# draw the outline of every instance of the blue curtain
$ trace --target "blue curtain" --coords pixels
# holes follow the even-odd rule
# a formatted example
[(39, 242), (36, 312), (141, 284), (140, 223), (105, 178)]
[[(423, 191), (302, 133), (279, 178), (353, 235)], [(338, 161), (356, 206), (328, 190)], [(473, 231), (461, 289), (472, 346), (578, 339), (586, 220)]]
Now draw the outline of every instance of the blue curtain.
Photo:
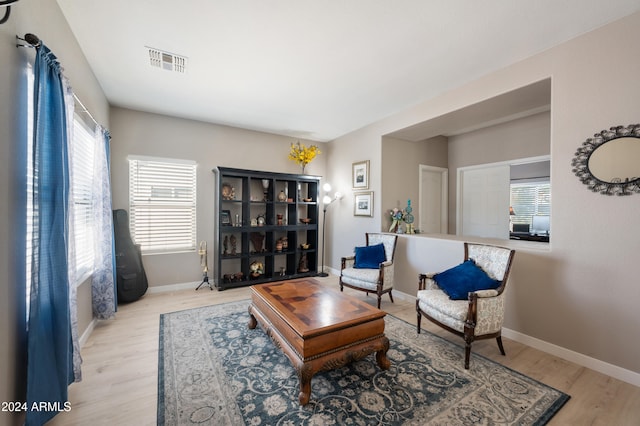
[[(68, 244), (69, 178), (67, 117), (65, 103), (65, 84), (56, 58), (44, 44), (37, 49), (34, 70), (34, 114), (33, 187), (34, 197), (33, 202), (34, 224), (32, 231), (33, 247), (30, 312), (28, 322), (27, 403), (30, 408), (35, 403), (47, 402), (62, 409), (68, 398), (68, 385), (74, 381), (73, 364), (73, 349), (69, 302)], [(27, 410), (26, 425), (41, 425), (57, 414), (55, 410)]]

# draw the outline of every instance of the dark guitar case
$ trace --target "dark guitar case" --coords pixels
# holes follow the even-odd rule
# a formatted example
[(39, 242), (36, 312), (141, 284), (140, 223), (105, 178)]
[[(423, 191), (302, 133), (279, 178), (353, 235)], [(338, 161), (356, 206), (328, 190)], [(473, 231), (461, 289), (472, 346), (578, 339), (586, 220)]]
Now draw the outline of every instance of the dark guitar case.
[(117, 294), (118, 302), (123, 303), (129, 303), (137, 300), (145, 294), (148, 288), (148, 284), (146, 274), (143, 266), (140, 246), (134, 243), (130, 235), (128, 215), (127, 211), (122, 209), (113, 210), (113, 218), (115, 241), (117, 288)]

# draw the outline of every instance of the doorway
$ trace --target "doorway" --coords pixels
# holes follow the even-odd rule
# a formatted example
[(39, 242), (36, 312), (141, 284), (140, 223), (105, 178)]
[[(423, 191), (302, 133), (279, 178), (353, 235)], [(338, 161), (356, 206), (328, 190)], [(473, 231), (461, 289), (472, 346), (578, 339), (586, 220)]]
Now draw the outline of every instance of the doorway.
[(418, 229), (423, 233), (448, 234), (448, 169), (433, 166), (419, 165), (419, 220)]

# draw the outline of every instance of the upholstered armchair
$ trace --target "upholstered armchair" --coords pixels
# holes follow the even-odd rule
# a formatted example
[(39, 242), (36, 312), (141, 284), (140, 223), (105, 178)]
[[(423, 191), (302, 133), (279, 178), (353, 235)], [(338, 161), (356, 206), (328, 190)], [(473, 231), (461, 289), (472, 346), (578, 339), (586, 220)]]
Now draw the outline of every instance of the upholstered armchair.
[(443, 328), (463, 338), (465, 342), (465, 369), (469, 369), (469, 364), (472, 341), (481, 339), (496, 338), (501, 355), (505, 355), (501, 335), (505, 306), (505, 290), (515, 250), (502, 247), (480, 244), (464, 243), (464, 263), (439, 274), (419, 274), (419, 280), (416, 304), (417, 316), (417, 332), (420, 333), (422, 316)]
[(397, 235), (377, 233), (366, 233), (366, 247), (356, 247), (354, 255), (341, 258), (340, 290), (343, 291), (344, 286), (354, 289), (377, 295), (377, 307), (380, 308), (382, 295), (388, 293), (390, 299), (393, 304), (392, 292), (394, 276), (394, 258), (397, 239)]

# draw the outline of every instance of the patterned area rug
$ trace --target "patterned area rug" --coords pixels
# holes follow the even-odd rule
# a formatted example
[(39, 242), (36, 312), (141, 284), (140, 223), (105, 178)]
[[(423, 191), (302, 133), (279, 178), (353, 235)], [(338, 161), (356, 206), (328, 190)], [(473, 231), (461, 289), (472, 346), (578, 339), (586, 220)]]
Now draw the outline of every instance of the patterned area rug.
[(386, 371), (379, 370), (374, 355), (334, 371), (317, 373), (313, 378), (310, 404), (303, 407), (298, 405), (299, 382), (291, 363), (260, 328), (248, 330), (248, 300), (165, 314), (160, 317), (159, 375), (158, 380), (158, 425), (165, 425), (420, 425), (544, 425), (565, 403), (570, 396), (476, 354), (472, 355), (471, 370), (463, 369), (464, 349), (426, 331), (417, 336), (416, 327), (389, 315), (385, 318), (386, 326), (385, 334), (391, 340), (388, 355), (392, 367)]

